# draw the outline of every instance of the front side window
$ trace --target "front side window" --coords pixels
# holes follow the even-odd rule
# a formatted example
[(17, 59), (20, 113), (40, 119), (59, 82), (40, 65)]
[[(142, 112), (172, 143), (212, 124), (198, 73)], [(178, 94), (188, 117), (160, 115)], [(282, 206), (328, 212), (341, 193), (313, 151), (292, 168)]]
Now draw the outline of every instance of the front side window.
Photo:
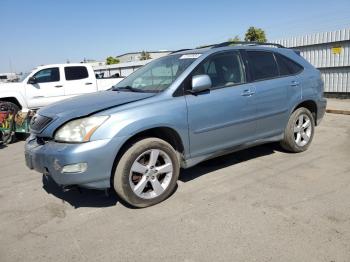
[(279, 54), (275, 54), (276, 59), (279, 67), (280, 75), (282, 76), (293, 75), (298, 73), (302, 71), (303, 67), (294, 62), (288, 58), (284, 56)]
[(55, 82), (56, 82), (60, 80), (59, 68), (55, 67), (56, 68), (49, 68), (41, 70), (34, 74), (34, 76), (36, 79), (37, 83)]
[(169, 87), (185, 69), (195, 61), (200, 55), (200, 54), (183, 55), (179, 54), (177, 55), (171, 55), (164, 57), (158, 59), (153, 61), (142, 67), (120, 82), (114, 86), (112, 90), (121, 90), (143, 92), (159, 92), (163, 91)]
[(212, 84), (212, 88), (216, 88), (221, 87), (230, 86), (243, 83), (245, 82), (245, 76), (240, 56), (238, 52), (227, 52), (223, 53), (216, 54), (212, 56), (197, 67), (193, 73), (195, 75), (207, 74), (211, 79)]
[(86, 67), (84, 66), (70, 66), (64, 68), (66, 80), (68, 81), (73, 80), (78, 80), (88, 78), (88, 72)]
[(272, 52), (256, 51), (247, 51), (248, 61), (249, 59), (249, 65), (252, 72), (253, 78), (255, 80), (260, 80), (274, 78), (279, 76), (278, 68), (273, 54)]

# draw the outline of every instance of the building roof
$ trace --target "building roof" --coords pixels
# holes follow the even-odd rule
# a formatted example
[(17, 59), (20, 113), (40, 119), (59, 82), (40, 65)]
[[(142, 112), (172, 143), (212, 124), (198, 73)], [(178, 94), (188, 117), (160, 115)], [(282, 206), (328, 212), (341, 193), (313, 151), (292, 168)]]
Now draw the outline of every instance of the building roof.
[(286, 47), (294, 47), (307, 46), (316, 45), (333, 42), (338, 42), (349, 41), (350, 39), (350, 28), (346, 29), (343, 29), (330, 32), (326, 32), (310, 34), (284, 39), (277, 40), (272, 42), (280, 44)]

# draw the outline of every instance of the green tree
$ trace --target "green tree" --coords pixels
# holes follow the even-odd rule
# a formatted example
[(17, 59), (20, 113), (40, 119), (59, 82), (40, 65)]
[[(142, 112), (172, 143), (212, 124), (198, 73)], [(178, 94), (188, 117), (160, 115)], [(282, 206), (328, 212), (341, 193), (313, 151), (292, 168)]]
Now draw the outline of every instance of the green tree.
[(147, 51), (142, 51), (140, 55), (140, 60), (146, 60), (151, 59), (151, 57), (150, 53), (146, 52)]
[(106, 59), (106, 64), (109, 65), (113, 64), (117, 64), (121, 61), (120, 60), (114, 57), (110, 56), (109, 55)]
[(233, 41), (231, 42), (240, 41), (242, 40), (240, 38), (239, 35), (237, 35), (233, 38), (229, 38), (228, 41), (230, 42)]
[(245, 35), (245, 41), (260, 42), (266, 42), (267, 40), (264, 30), (260, 28), (253, 27), (249, 27)]

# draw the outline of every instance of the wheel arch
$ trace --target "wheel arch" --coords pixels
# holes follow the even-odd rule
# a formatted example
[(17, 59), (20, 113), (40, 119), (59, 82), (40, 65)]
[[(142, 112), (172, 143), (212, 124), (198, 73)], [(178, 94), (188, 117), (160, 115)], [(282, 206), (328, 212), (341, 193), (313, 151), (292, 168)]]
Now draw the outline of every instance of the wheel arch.
[(112, 170), (111, 179), (111, 183), (113, 183), (113, 179), (115, 170), (119, 160), (127, 149), (134, 143), (142, 139), (151, 137), (155, 137), (163, 140), (169, 143), (178, 153), (178, 157), (181, 165), (185, 151), (184, 143), (179, 133), (174, 129), (170, 127), (166, 126), (157, 126), (159, 127), (154, 127), (142, 130), (135, 133), (124, 142), (118, 151), (115, 158)]
[(16, 97), (1, 97), (0, 100), (0, 102), (10, 102), (17, 105), (21, 111), (22, 108), (22, 105), (21, 104)]
[(312, 114), (314, 118), (315, 124), (316, 126), (317, 124), (317, 103), (313, 100), (306, 100), (301, 102), (295, 106), (291, 113), (292, 113), (299, 108), (303, 107), (308, 109)]

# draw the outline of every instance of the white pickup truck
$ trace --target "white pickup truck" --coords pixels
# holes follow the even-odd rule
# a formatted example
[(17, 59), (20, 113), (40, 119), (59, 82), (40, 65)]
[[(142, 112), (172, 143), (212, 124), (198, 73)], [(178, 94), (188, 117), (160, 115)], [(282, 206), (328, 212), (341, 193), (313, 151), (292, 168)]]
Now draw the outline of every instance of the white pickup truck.
[(91, 65), (85, 64), (75, 64), (54, 64), (37, 67), (30, 73), (22, 78), (22, 81), (15, 83), (5, 83), (0, 85), (0, 102), (7, 102), (12, 104), (20, 110), (25, 111), (41, 108), (47, 105), (73, 96), (105, 90), (110, 88), (122, 80), (122, 78), (96, 79), (95, 73)]

